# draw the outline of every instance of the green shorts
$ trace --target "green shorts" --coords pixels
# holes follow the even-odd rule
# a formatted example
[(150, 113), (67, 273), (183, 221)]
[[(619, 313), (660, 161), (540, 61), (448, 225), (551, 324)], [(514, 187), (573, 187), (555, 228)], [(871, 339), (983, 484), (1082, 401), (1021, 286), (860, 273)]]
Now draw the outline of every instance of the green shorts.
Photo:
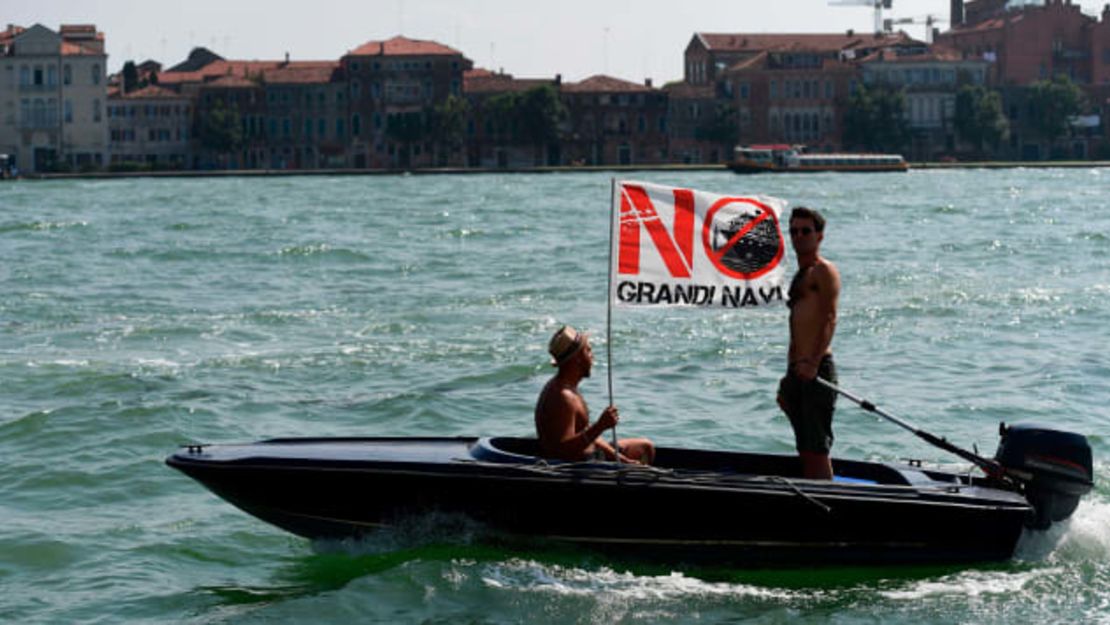
[[(835, 407), (836, 393), (814, 380), (805, 381), (797, 377), (792, 370), (780, 381), (779, 395), (795, 433), (796, 447), (798, 451), (829, 454), (834, 438), (831, 425)], [(826, 355), (821, 361), (818, 367), (818, 376), (834, 384), (837, 383), (836, 369), (831, 355)]]

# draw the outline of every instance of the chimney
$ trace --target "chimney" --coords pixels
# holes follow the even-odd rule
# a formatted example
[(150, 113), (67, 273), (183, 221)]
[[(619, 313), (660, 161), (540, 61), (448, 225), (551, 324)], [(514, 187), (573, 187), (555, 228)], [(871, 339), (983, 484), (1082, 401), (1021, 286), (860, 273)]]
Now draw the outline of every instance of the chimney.
[(287, 66), (289, 64), (290, 60), (290, 56), (289, 52), (285, 52), (285, 57), (284, 64)]
[(855, 34), (853, 29), (849, 29), (846, 31), (846, 35), (849, 37), (851, 37)]
[(965, 17), (964, 3), (963, 0), (951, 0), (950, 9), (951, 13), (950, 18), (950, 28), (955, 28), (964, 23)]
[(653, 82), (651, 78), (645, 78), (645, 79), (644, 83), (647, 88), (652, 88), (653, 84)]
[(554, 81), (556, 86), (561, 86), (562, 82), (562, 78), (561, 73), (557, 73), (555, 77), (555, 81)]

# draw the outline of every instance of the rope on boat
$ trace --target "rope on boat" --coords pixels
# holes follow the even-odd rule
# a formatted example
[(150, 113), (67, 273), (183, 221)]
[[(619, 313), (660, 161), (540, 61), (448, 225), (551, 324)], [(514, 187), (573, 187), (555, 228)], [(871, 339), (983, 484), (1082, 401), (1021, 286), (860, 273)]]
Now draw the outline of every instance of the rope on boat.
[(820, 508), (827, 514), (832, 512), (831, 507), (817, 500), (803, 491), (789, 479), (779, 476), (766, 476), (771, 481), (785, 484), (798, 495), (807, 501)]

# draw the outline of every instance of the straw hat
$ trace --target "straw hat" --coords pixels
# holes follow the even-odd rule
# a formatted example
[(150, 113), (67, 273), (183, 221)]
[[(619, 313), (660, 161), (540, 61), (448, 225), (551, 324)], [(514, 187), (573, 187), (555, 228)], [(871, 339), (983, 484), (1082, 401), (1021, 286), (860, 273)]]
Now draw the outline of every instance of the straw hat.
[(554, 366), (560, 366), (566, 362), (577, 353), (583, 346), (587, 337), (585, 333), (580, 333), (571, 326), (563, 326), (554, 334), (549, 342), (548, 350), (552, 358), (551, 364)]

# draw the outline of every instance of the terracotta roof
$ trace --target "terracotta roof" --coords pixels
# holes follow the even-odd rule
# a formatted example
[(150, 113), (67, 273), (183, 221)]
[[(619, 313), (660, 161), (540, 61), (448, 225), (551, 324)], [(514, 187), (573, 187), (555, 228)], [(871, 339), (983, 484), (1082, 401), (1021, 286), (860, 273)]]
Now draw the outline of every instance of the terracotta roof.
[(573, 93), (596, 92), (606, 93), (623, 92), (627, 93), (638, 92), (652, 92), (656, 90), (639, 83), (635, 83), (604, 75), (595, 75), (577, 83), (564, 83), (562, 88), (563, 92)]
[[(138, 99), (188, 99), (180, 93), (157, 85), (150, 85), (126, 94), (116, 94), (114, 97), (127, 100)], [(109, 97), (113, 97), (110, 93)]]
[(229, 88), (242, 87), (247, 87), (251, 88), (261, 86), (257, 82), (245, 77), (233, 75), (221, 76), (205, 83), (205, 86)]
[(895, 63), (947, 62), (953, 62), (965, 60), (960, 52), (952, 48), (935, 43), (928, 51), (922, 54), (906, 55), (898, 55), (895, 50), (889, 49), (879, 50), (858, 61), (864, 63), (878, 62)]
[(167, 71), (158, 73), (158, 83), (165, 84), (196, 83), (210, 81), (222, 76), (232, 76), (247, 77), (257, 75), (267, 69), (271, 69), (281, 65), (283, 61), (230, 61), (221, 59), (213, 62), (195, 71), (183, 72)]
[(766, 63), (768, 56), (768, 52), (764, 51), (753, 56), (738, 62), (731, 66), (729, 69), (733, 71), (747, 69), (763, 67)]
[(353, 56), (417, 56), (440, 55), (463, 55), (459, 51), (434, 41), (409, 39), (401, 35), (385, 41), (370, 41), (347, 54)]
[(273, 69), (263, 70), (263, 78), (267, 83), (282, 84), (297, 84), (326, 83), (331, 82), (340, 65), (338, 61), (333, 62), (292, 62), (287, 65)]
[[(182, 72), (169, 71), (158, 73), (158, 84), (209, 83), (227, 77), (232, 77), (250, 80), (261, 78), (266, 81), (280, 84), (329, 82), (339, 66), (339, 61), (252, 61), (216, 60), (196, 71)], [(231, 84), (225, 81), (225, 85)]]
[(947, 33), (964, 33), (983, 32), (997, 30), (1004, 28), (1007, 22), (1015, 23), (1021, 21), (1024, 17), (1024, 13), (1017, 13), (1007, 16), (991, 18), (974, 24), (966, 25), (968, 24), (960, 25)]
[(521, 92), (546, 85), (555, 86), (555, 79), (518, 79), (509, 74), (497, 73), (482, 69), (464, 71), (463, 84), (463, 91), (471, 94), (488, 93)]
[(60, 55), (67, 56), (100, 55), (105, 54), (101, 51), (91, 49), (74, 42), (63, 40), (60, 46)]
[(898, 33), (880, 36), (868, 33), (842, 33), (836, 34), (808, 33), (786, 34), (745, 34), (697, 33), (696, 35), (709, 50), (742, 52), (747, 51), (799, 51), (830, 52), (859, 47), (886, 46), (904, 42), (908, 37), (903, 33)]
[(716, 96), (716, 88), (712, 85), (693, 85), (683, 82), (677, 82), (664, 85), (663, 90), (673, 99), (714, 99)]
[(9, 42), (25, 30), (23, 27), (12, 24), (9, 24), (5, 30), (0, 32), (0, 43), (7, 43)]

